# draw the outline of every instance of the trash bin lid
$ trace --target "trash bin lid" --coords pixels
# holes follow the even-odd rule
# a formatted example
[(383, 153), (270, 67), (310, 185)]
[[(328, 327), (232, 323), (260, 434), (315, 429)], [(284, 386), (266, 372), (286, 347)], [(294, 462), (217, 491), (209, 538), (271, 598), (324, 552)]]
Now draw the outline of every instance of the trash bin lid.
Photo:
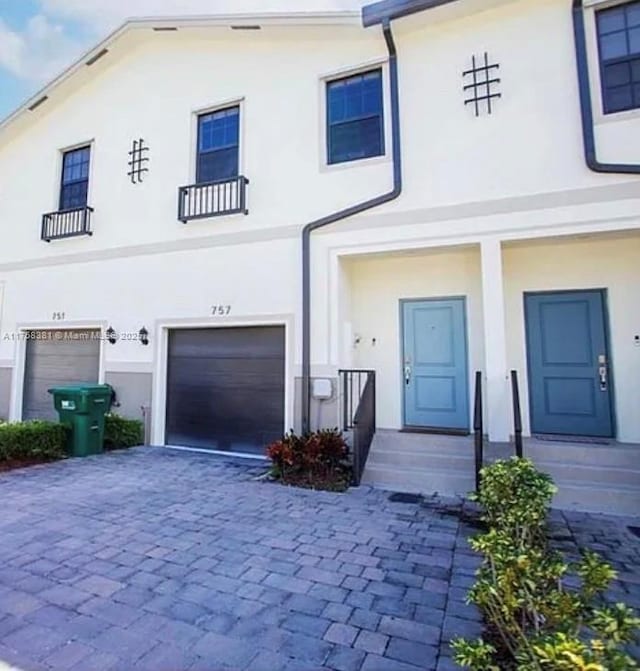
[(48, 389), (48, 393), (52, 394), (59, 393), (73, 394), (94, 393), (111, 393), (112, 387), (107, 384), (81, 384), (77, 385), (74, 385), (55, 387)]

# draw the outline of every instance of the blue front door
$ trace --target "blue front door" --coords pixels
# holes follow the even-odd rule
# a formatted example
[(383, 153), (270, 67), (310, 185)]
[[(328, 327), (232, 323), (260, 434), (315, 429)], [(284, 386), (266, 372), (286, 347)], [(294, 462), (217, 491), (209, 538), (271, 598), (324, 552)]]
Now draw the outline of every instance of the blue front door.
[(541, 293), (525, 295), (531, 419), (531, 428), (533, 433), (604, 437), (613, 437), (613, 431), (609, 361), (605, 315), (605, 294), (601, 290)]
[(469, 411), (465, 303), (463, 298), (441, 300), (403, 301), (402, 308), (404, 337), (403, 374), (405, 426), (438, 429), (450, 429), (467, 431), (469, 427)]

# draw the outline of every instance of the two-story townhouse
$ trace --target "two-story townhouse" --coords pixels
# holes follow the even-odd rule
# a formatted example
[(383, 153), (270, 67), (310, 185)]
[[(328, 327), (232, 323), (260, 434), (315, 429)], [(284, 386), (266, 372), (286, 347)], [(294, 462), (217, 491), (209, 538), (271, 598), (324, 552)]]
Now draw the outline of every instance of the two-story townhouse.
[(115, 385), (122, 411), (133, 415), (150, 405), (153, 444), (257, 455), (287, 427), (350, 426), (358, 413), (360, 446), (377, 427), (364, 479), (406, 490), (464, 492), (473, 485), (473, 442), (467, 435), (479, 424), (474, 402), (483, 396), (482, 426), (493, 446), (508, 444), (514, 434), (511, 370), (518, 372), (525, 449), (563, 481), (564, 503), (630, 511), (640, 503), (640, 0), (385, 0), (358, 11), (129, 21), (0, 125), (0, 414), (16, 419), (51, 415), (50, 385), (70, 381), (105, 381)]

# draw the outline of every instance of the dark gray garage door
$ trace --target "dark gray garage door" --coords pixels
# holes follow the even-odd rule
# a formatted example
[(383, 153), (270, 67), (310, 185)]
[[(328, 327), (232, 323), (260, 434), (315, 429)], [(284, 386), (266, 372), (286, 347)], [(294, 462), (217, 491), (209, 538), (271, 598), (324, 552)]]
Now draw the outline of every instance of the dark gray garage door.
[(99, 376), (100, 330), (53, 330), (51, 331), (30, 331), (26, 346), (26, 356), (23, 403), (23, 419), (57, 419), (57, 414), (54, 410), (52, 396), (48, 393), (48, 389), (57, 386), (85, 383), (97, 384)]
[(169, 336), (166, 431), (167, 445), (194, 447), (226, 451), (256, 453), (263, 454), (265, 446), (282, 435), (284, 426), (285, 362), (285, 340), (284, 327), (231, 328), (175, 330)]

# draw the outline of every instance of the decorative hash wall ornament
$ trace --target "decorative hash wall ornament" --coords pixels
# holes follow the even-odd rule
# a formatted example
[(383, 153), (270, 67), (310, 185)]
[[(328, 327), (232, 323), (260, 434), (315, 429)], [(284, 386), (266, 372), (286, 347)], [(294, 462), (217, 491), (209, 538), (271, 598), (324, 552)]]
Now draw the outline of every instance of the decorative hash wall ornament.
[(463, 88), (465, 95), (465, 105), (473, 104), (475, 109), (475, 117), (479, 116), (484, 109), (488, 114), (492, 114), (493, 108), (493, 99), (501, 98), (502, 94), (498, 90), (498, 86), (502, 80), (497, 76), (500, 65), (496, 63), (490, 64), (487, 52), (485, 52), (482, 60), (474, 55), (472, 57), (472, 68), (463, 72), (464, 85)]
[(149, 147), (145, 146), (143, 138), (138, 140), (133, 140), (132, 149), (129, 153), (130, 158), (128, 164), (130, 169), (128, 174), (133, 184), (142, 183), (144, 173), (149, 171), (147, 164), (149, 161), (148, 155)]

